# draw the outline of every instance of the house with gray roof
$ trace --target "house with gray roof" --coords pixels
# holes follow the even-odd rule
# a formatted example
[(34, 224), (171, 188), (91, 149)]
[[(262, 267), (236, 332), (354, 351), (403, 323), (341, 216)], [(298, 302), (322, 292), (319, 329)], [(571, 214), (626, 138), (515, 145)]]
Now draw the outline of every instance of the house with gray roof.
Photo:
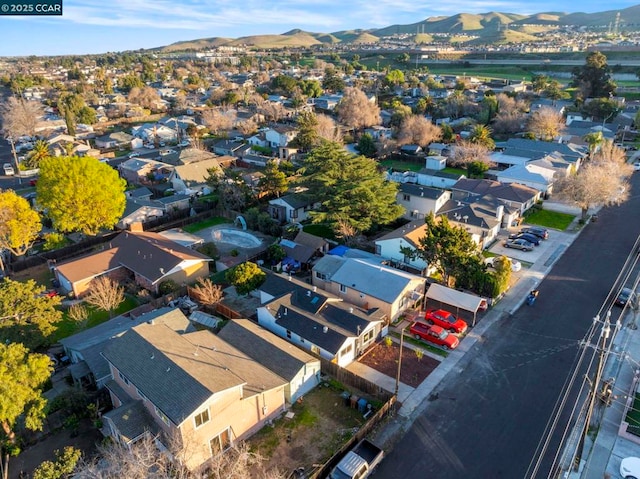
[(496, 200), (507, 208), (512, 209), (521, 215), (542, 198), (542, 192), (521, 184), (511, 183), (501, 183), (497, 181), (482, 179), (462, 179), (455, 184), (452, 188), (452, 201), (470, 204), (479, 201), (482, 197), (489, 196)]
[(390, 321), (394, 320), (406, 310), (415, 306), (422, 299), (425, 289), (425, 281), (423, 277), (383, 265), (379, 259), (342, 257), (331, 255), (327, 255), (316, 262), (312, 270), (312, 284), (352, 304), (364, 309), (375, 308), (382, 312)]
[(407, 219), (412, 220), (423, 218), (432, 212), (436, 213), (446, 201), (448, 201), (452, 194), (446, 190), (410, 183), (400, 183), (398, 191), (396, 195), (396, 202), (400, 205), (404, 207), (405, 211), (403, 217)]
[(269, 201), (268, 211), (272, 218), (282, 223), (292, 223), (304, 221), (310, 218), (308, 212), (319, 207), (319, 203), (314, 203), (308, 194), (302, 193), (289, 194)]
[(112, 377), (107, 363), (101, 354), (110, 340), (119, 336), (129, 329), (147, 321), (158, 321), (181, 333), (193, 330), (189, 321), (179, 309), (163, 307), (133, 318), (128, 315), (122, 315), (63, 339), (60, 341), (71, 363), (69, 370), (75, 383), (84, 386), (94, 385), (98, 388), (103, 387)]
[(236, 319), (228, 322), (218, 334), (220, 338), (287, 381), (285, 388), (285, 398), (288, 404), (293, 404), (301, 397), (319, 384), (321, 367), (320, 360), (289, 342), (265, 329), (249, 319)]
[(102, 416), (113, 439), (129, 446), (144, 437), (152, 437), (166, 447), (168, 438), (178, 438), (189, 450), (183, 457), (184, 464), (193, 471), (206, 467), (207, 462), (237, 442), (247, 438), (284, 412), (286, 407), (284, 391), (287, 382), (279, 376), (211, 332), (204, 330), (180, 334), (160, 322), (148, 321), (130, 329), (120, 336), (110, 341), (102, 354), (108, 362), (113, 380), (106, 385), (115, 408)]

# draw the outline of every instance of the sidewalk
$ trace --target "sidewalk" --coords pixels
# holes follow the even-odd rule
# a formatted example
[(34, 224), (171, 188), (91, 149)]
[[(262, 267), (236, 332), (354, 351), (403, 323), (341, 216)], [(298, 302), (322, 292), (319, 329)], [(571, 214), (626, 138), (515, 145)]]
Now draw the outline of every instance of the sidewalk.
[(402, 405), (397, 414), (387, 425), (378, 432), (374, 440), (383, 447), (389, 448), (410, 426), (426, 406), (429, 397), (440, 383), (451, 371), (456, 369), (467, 351), (471, 349), (477, 341), (481, 339), (484, 333), (500, 320), (513, 314), (524, 302), (529, 291), (537, 286), (551, 269), (553, 265), (582, 230), (578, 228), (579, 214), (575, 208), (571, 209), (558, 205), (558, 210), (554, 207), (549, 209), (577, 214), (574, 222), (565, 230), (572, 235), (564, 235), (562, 240), (542, 254), (529, 269), (523, 272), (520, 279), (471, 331), (467, 335), (460, 343), (459, 347), (451, 352), (431, 374), (416, 388), (405, 397), (399, 399)]

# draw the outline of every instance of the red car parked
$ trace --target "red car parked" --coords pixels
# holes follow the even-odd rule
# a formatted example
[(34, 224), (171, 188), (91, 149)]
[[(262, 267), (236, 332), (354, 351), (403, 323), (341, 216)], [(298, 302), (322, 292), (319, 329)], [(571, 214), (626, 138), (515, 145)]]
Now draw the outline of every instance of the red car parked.
[(459, 343), (459, 339), (455, 336), (447, 332), (446, 330), (439, 326), (433, 325), (432, 326), (419, 322), (414, 322), (410, 328), (410, 332), (416, 339), (420, 339), (440, 346), (446, 349), (455, 349)]
[(425, 314), (425, 320), (430, 324), (434, 324), (443, 328), (453, 333), (464, 333), (468, 327), (467, 323), (446, 310), (439, 309), (437, 310), (428, 310)]

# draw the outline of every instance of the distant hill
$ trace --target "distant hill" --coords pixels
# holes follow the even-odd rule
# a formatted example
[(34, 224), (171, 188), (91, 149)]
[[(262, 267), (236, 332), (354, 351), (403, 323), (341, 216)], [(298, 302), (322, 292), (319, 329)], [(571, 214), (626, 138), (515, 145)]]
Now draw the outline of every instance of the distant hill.
[(377, 29), (360, 29), (326, 33), (313, 33), (297, 29), (281, 34), (247, 36), (235, 39), (216, 37), (174, 43), (154, 50), (164, 52), (171, 52), (183, 50), (203, 50), (225, 45), (236, 46), (243, 45), (260, 48), (309, 47), (316, 45), (344, 43), (375, 43), (386, 37), (397, 35), (415, 35), (417, 40), (424, 43), (435, 35), (449, 35), (458, 39), (469, 37), (468, 44), (482, 44), (532, 41), (536, 39), (533, 34), (551, 31), (566, 25), (577, 27), (600, 27), (605, 28), (615, 22), (617, 14), (620, 13), (620, 29), (624, 31), (625, 25), (640, 26), (640, 4), (623, 9), (606, 11), (597, 13), (578, 13), (544, 12), (530, 15), (496, 12), (481, 14), (462, 13), (450, 16), (431, 17), (416, 23), (405, 25), (392, 25)]

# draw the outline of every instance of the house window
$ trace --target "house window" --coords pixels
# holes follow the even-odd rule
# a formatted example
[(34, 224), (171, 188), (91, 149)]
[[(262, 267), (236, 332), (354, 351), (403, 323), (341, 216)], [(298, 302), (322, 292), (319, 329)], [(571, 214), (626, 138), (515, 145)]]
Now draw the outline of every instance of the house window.
[(204, 424), (209, 421), (209, 413), (208, 409), (195, 416), (194, 420), (195, 422), (195, 427), (198, 428)]
[(364, 334), (363, 339), (364, 342), (368, 342), (372, 340), (373, 338), (374, 332), (373, 328), (366, 333)]
[(342, 357), (351, 353), (353, 348), (353, 344), (352, 346), (351, 344), (345, 348), (341, 351), (340, 352), (340, 356)]
[(287, 338), (290, 339), (291, 339), (292, 335), (291, 331), (289, 330), (287, 330), (286, 333)]
[(300, 341), (303, 345), (305, 342), (304, 338), (300, 338)]
[(211, 454), (214, 457), (225, 451), (225, 450), (229, 448), (231, 444), (229, 430), (228, 428), (210, 440)]
[(294, 218), (298, 218), (298, 210), (296, 209), (290, 211), (291, 217), (291, 218), (296, 219)]
[(142, 400), (145, 401), (147, 400), (147, 398), (140, 390), (136, 388), (137, 393)]
[(119, 378), (127, 385), (131, 384), (130, 383), (128, 379), (120, 372), (118, 372)]
[(170, 421), (166, 415), (156, 406), (154, 406), (154, 409), (157, 416), (168, 426), (170, 426)]
[(377, 244), (375, 246), (375, 254), (380, 255), (381, 255), (381, 251), (382, 249), (381, 245)]
[(347, 292), (347, 288), (346, 286), (341, 284), (339, 287), (339, 289), (341, 293), (345, 293)]
[(318, 279), (325, 281), (327, 281), (327, 275), (323, 273), (317, 272), (315, 274)]
[(410, 195), (408, 194), (403, 194), (403, 201), (408, 202), (410, 201)]

